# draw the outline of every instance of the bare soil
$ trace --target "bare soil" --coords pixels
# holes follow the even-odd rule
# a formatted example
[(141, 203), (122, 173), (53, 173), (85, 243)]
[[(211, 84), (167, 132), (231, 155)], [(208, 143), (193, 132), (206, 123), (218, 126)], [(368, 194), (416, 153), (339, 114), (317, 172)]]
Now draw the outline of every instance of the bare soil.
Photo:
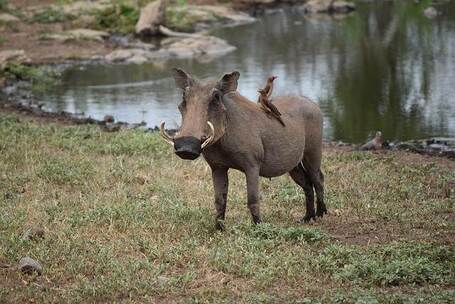
[(41, 38), (43, 34), (58, 32), (70, 29), (69, 24), (65, 23), (46, 24), (36, 23), (29, 23), (21, 21), (10, 25), (4, 26), (0, 26), (0, 37), (2, 37), (2, 42), (0, 45), (0, 50), (9, 50), (13, 49), (24, 50), (26, 54), (30, 59), (32, 63), (37, 64), (60, 63), (69, 60), (74, 60), (89, 59), (96, 55), (104, 55), (108, 53), (112, 50), (111, 46), (102, 42), (84, 40), (80, 41), (68, 41), (63, 43), (56, 40), (45, 40)]

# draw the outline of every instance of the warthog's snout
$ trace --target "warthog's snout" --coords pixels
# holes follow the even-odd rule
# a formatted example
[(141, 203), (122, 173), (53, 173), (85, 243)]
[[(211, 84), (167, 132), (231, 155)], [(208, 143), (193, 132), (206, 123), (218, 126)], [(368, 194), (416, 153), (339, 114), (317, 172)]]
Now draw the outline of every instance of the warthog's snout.
[(188, 160), (193, 160), (199, 157), (200, 154), (202, 149), (201, 148), (201, 141), (195, 137), (189, 136), (184, 136), (186, 137), (175, 138), (174, 141), (174, 146), (175, 152), (180, 158)]

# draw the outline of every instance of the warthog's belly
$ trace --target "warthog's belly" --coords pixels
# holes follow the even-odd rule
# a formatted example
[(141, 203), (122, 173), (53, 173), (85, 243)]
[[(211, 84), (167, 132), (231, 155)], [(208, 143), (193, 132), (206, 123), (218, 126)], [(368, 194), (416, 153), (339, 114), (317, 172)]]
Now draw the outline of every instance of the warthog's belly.
[(290, 122), (282, 132), (273, 129), (274, 136), (264, 136), (262, 139), (263, 151), (263, 157), (260, 163), (260, 175), (266, 177), (273, 177), (282, 175), (290, 171), (299, 164), (303, 157), (305, 145), (305, 139), (303, 129), (302, 127), (294, 127)]

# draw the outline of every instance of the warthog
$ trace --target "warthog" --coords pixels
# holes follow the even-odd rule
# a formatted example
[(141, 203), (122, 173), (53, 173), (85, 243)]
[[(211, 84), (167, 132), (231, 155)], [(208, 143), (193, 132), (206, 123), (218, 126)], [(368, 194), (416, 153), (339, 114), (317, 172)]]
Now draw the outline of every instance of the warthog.
[[(259, 104), (252, 102), (237, 92), (239, 72), (225, 74), (220, 81), (199, 81), (180, 69), (174, 69), (173, 74), (177, 88), (183, 89), (183, 98), (178, 107), (182, 116), (182, 123), (179, 131), (173, 138), (164, 131), (164, 122), (161, 123), (160, 132), (167, 142), (174, 146), (175, 152), (181, 159), (194, 160), (202, 153), (211, 169), (215, 195), (216, 227), (222, 229), (225, 216), (228, 188), (228, 172), (230, 168), (245, 172), (248, 198), (247, 203), (254, 223), (261, 223), (258, 195), (259, 176), (268, 177), (276, 177), (288, 173), (295, 182), (304, 189), (306, 200), (306, 213), (302, 220), (306, 222), (317, 217), (322, 217), (327, 211), (324, 201), (324, 178), (321, 168), (322, 132), (323, 118), (318, 105), (304, 97), (286, 96), (276, 97), (272, 100), (281, 113), (285, 126), (262, 110)], [(315, 211), (313, 186), (317, 197), (317, 211)]]

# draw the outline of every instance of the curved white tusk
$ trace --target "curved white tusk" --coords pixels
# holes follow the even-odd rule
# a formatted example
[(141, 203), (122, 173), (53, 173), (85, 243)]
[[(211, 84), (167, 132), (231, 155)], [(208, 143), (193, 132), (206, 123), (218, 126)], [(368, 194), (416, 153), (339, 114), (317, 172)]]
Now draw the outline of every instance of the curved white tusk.
[(209, 121), (207, 121), (207, 123), (211, 131), (211, 135), (207, 138), (201, 146), (201, 149), (203, 149), (212, 142), (215, 136), (215, 132), (213, 124)]
[(164, 128), (165, 124), (165, 123), (163, 120), (160, 125), (160, 134), (164, 139), (166, 142), (173, 146), (174, 146), (173, 138), (168, 134), (167, 133)]

